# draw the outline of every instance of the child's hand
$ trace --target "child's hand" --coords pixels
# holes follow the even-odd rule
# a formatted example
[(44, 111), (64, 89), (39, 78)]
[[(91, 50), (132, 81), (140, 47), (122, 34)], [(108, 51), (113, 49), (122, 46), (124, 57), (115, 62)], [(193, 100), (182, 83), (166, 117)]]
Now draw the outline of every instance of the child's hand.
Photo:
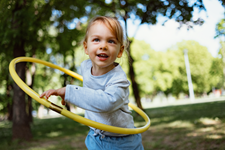
[(40, 97), (41, 98), (43, 98), (45, 96), (47, 100), (51, 95), (60, 96), (62, 98), (62, 102), (61, 100), (62, 105), (65, 105), (66, 104), (64, 99), (65, 95), (66, 87), (62, 87), (64, 88), (56, 89), (58, 90), (52, 89), (48, 90), (41, 94)]

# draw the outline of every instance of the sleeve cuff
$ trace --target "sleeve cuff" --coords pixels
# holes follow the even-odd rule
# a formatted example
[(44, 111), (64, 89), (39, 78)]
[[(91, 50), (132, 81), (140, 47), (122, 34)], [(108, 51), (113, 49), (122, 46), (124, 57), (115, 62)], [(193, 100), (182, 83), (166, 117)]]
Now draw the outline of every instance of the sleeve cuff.
[(75, 85), (67, 85), (66, 88), (65, 97), (65, 101), (73, 104), (76, 103), (72, 101), (75, 101), (75, 95), (76, 91), (80, 89), (80, 87)]

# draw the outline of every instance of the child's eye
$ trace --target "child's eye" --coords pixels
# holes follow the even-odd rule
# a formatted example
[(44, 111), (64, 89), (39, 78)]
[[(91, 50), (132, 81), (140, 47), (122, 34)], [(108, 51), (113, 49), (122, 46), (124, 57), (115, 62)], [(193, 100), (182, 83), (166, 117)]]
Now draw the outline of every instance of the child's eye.
[(97, 42), (101, 41), (97, 38), (96, 38), (92, 41)]
[(116, 42), (113, 40), (109, 40), (109, 43), (115, 44)]

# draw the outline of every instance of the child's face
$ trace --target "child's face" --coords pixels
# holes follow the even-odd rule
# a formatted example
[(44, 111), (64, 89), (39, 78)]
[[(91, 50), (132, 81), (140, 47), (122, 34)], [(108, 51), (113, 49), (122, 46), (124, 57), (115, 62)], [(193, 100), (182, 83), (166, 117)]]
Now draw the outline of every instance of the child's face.
[(119, 59), (122, 55), (124, 48), (117, 40), (117, 39), (110, 29), (108, 29), (103, 23), (95, 22), (90, 28), (88, 34), (87, 42), (83, 43), (86, 55), (87, 54), (88, 55), (92, 62), (93, 67), (92, 70), (92, 74), (95, 75), (100, 75), (105, 73), (109, 71), (115, 67), (114, 62), (118, 56)]

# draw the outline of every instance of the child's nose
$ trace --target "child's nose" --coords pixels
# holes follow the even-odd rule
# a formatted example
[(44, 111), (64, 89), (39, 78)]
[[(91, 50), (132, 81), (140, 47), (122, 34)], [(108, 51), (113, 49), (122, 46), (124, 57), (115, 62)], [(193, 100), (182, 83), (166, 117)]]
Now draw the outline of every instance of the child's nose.
[(100, 50), (107, 50), (107, 46), (106, 42), (102, 42), (102, 44), (100, 46)]

